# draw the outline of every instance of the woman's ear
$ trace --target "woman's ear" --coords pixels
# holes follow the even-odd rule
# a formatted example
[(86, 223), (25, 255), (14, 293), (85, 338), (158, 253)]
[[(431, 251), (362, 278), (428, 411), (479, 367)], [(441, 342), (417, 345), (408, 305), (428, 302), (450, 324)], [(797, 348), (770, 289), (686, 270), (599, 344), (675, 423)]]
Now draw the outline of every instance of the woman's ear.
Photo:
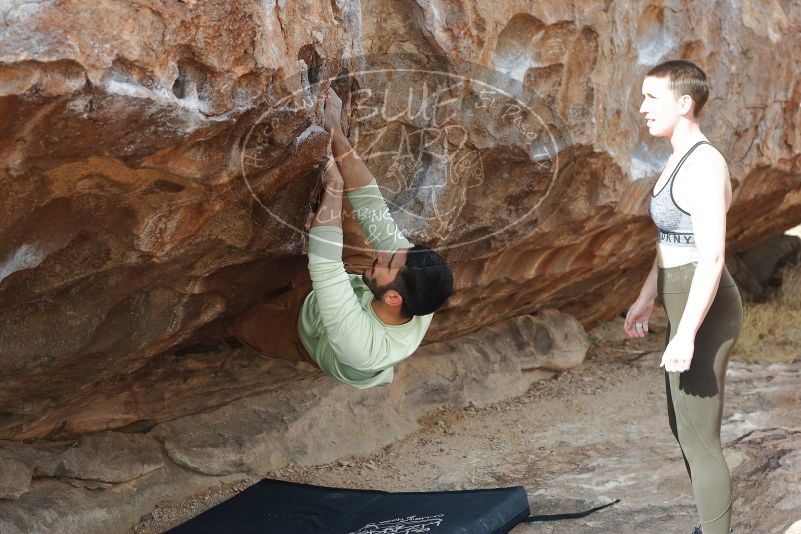
[(681, 114), (686, 115), (691, 111), (693, 106), (693, 102), (692, 98), (688, 95), (682, 95), (680, 98), (680, 108)]

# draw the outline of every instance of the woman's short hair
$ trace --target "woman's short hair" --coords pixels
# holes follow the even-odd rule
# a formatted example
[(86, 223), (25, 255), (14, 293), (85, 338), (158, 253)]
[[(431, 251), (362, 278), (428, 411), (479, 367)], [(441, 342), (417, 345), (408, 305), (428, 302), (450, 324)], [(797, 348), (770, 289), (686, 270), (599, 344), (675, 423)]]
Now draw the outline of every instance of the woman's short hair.
[(646, 75), (647, 77), (668, 78), (669, 86), (677, 98), (688, 94), (694, 102), (693, 113), (697, 117), (709, 97), (709, 83), (703, 70), (693, 63), (685, 60), (670, 60), (662, 63), (650, 69)]

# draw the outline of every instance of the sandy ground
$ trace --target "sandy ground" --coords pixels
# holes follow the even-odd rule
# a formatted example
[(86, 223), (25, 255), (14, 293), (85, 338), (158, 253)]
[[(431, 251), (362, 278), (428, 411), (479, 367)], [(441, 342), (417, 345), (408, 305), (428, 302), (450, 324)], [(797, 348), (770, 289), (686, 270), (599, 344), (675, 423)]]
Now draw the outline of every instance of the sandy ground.
[[(620, 320), (602, 325), (589, 333), (594, 342), (585, 365), (549, 380), (537, 381), (524, 395), (493, 405), (442, 409), (426, 418), (420, 431), (369, 456), (342, 458), (331, 464), (312, 466), (290, 465), (266, 477), (327, 486), (403, 491), (449, 490), (523, 485), (527, 490), (533, 513), (555, 513), (579, 510), (621, 498), (620, 504), (581, 520), (517, 526), (512, 533), (577, 533), (604, 532), (689, 533), (697, 522), (690, 486), (677, 446), (667, 426), (663, 377), (658, 365), (665, 326), (663, 319), (652, 326), (653, 334), (643, 340), (624, 339)], [(759, 451), (787, 448), (787, 439), (801, 439), (801, 419), (783, 420), (790, 433), (770, 442), (750, 443), (749, 438), (775, 423), (757, 417), (757, 406), (769, 406), (768, 400), (755, 401), (749, 392), (762, 369), (735, 362), (730, 369), (731, 380), (723, 431), (726, 453), (738, 491), (734, 523), (736, 532), (782, 532), (801, 515), (794, 503), (777, 497), (767, 503), (770, 484), (777, 485), (769, 467), (760, 472)], [(139, 533), (163, 531), (190, 518), (248, 486), (252, 480), (202, 493), (185, 502), (161, 506), (143, 518), (133, 531)], [(767, 373), (766, 381), (784, 372), (789, 384), (801, 369), (801, 357), (787, 367)], [(753, 516), (760, 507), (779, 507), (758, 515), (770, 514), (770, 520)], [(764, 471), (763, 479), (753, 476)]]

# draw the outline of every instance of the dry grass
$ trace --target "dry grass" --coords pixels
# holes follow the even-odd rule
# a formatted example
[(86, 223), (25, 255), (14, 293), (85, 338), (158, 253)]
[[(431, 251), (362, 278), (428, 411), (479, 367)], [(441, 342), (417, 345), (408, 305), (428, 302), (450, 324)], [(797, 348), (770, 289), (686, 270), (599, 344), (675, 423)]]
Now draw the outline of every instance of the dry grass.
[(734, 357), (740, 360), (751, 362), (772, 363), (790, 362), (801, 356), (801, 265), (785, 267), (782, 271), (782, 287), (765, 303), (744, 303), (744, 319), (740, 337), (734, 349)]

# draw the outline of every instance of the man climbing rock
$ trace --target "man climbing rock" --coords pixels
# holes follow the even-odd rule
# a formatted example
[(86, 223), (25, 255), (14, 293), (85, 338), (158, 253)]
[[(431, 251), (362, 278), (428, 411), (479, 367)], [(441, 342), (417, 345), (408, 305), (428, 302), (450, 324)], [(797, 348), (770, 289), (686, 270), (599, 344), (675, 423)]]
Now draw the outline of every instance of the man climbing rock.
[[(270, 357), (307, 362), (318, 367), (329, 376), (358, 388), (367, 388), (390, 383), (393, 378), (393, 367), (416, 351), (430, 325), (433, 313), (443, 305), (452, 292), (453, 278), (449, 266), (441, 256), (427, 247), (410, 243), (400, 232), (391, 216), (375, 180), (344, 134), (340, 125), (342, 101), (330, 88), (325, 98), (324, 125), (331, 135), (331, 151), (323, 176), (325, 190), (309, 232), (309, 275), (311, 287), (298, 281), (293, 289), (258, 304), (236, 319), (230, 327), (230, 332), (245, 343)], [(342, 201), (346, 192), (354, 217), (366, 235), (374, 251), (374, 262), (362, 275), (347, 274), (343, 262)]]

